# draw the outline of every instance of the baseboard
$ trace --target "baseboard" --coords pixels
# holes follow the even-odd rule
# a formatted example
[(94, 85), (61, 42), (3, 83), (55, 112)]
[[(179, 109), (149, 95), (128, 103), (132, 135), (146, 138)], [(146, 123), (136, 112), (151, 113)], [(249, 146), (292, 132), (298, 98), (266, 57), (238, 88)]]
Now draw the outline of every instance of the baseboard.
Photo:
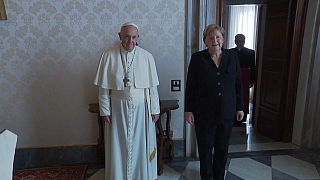
[(83, 145), (81, 146), (73, 146), (53, 147), (31, 148), (17, 149), (15, 154), (14, 165), (15, 170), (19, 169), (23, 169), (39, 167), (50, 166), (56, 166), (76, 164), (85, 164), (89, 165), (94, 164), (104, 164), (104, 158), (100, 152), (99, 154), (98, 145)]
[[(15, 154), (14, 165), (14, 170), (23, 169), (40, 167), (49, 166), (56, 166), (76, 164), (99, 165), (104, 165), (104, 153), (100, 151), (97, 145), (83, 145), (79, 146), (67, 146), (47, 147), (27, 148), (17, 149)], [(185, 158), (185, 140), (173, 140), (174, 146), (174, 158)], [(164, 154), (164, 159), (168, 158), (168, 154), (165, 150)]]

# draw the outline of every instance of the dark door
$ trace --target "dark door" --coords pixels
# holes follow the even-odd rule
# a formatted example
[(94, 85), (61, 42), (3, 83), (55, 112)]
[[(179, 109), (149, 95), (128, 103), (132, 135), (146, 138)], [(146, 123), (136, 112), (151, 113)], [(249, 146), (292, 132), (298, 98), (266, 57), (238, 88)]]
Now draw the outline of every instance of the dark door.
[[(284, 118), (286, 117), (285, 112), (287, 99), (289, 72), (289, 68), (294, 26), (294, 20), (295, 6), (292, 0), (273, 0), (267, 2), (267, 9), (265, 29), (263, 51), (262, 57), (261, 79), (260, 89), (259, 104), (256, 105), (256, 110), (258, 114), (257, 121), (257, 127), (259, 132), (273, 139), (282, 141), (289, 140), (283, 136), (288, 128), (292, 128), (293, 118), (290, 123)], [(285, 122), (290, 124), (285, 124)]]

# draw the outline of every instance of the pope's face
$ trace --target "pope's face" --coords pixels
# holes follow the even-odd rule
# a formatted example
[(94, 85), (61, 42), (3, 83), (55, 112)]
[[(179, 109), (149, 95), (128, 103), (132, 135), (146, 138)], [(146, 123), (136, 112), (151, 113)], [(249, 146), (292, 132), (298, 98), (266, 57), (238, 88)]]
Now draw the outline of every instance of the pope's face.
[(210, 34), (209, 34), (206, 36), (205, 41), (206, 46), (210, 49), (215, 50), (221, 50), (221, 49), (223, 45), (224, 40), (223, 36), (221, 32), (217, 30), (212, 31)]
[(136, 27), (132, 26), (124, 26), (119, 33), (119, 37), (121, 41), (122, 46), (128, 51), (131, 52), (133, 50), (137, 43), (139, 37), (138, 30)]

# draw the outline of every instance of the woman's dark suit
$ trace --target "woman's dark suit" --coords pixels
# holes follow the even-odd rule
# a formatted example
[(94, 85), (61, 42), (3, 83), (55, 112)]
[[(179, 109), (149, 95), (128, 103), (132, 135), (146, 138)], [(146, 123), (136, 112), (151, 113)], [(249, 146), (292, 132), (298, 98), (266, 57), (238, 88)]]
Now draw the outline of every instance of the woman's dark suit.
[[(243, 111), (243, 106), (241, 72), (237, 54), (233, 51), (227, 50), (223, 50), (219, 68), (216, 66), (206, 49), (202, 51), (194, 53), (191, 58), (190, 64), (188, 70), (185, 99), (185, 112), (192, 112), (195, 119), (195, 125), (200, 161), (200, 173), (202, 179), (210, 179), (214, 176), (214, 179), (224, 179), (224, 174), (230, 136), (233, 125), (233, 120), (237, 111)], [(212, 150), (214, 146), (214, 155), (212, 158)]]

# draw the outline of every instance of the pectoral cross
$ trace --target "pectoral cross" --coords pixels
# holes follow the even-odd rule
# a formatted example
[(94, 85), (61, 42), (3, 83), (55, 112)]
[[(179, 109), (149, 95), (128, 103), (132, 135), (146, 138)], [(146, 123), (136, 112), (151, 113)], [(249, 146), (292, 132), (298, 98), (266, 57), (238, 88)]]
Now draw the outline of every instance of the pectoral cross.
[(126, 87), (127, 87), (130, 80), (126, 77), (128, 76), (125, 76), (123, 80), (125, 88)]

